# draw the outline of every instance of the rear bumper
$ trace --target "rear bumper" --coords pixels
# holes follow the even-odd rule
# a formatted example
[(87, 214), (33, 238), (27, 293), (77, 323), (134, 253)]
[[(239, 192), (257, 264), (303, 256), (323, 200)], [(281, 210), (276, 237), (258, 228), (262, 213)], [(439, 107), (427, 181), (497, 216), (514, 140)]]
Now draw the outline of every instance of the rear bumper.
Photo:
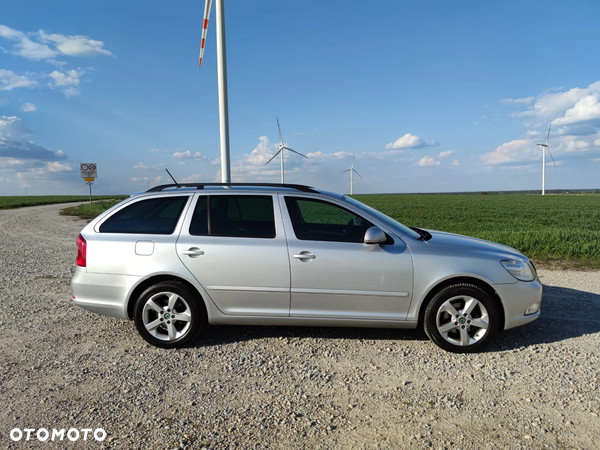
[(73, 294), (73, 303), (80, 307), (89, 311), (103, 315), (125, 319), (129, 319), (127, 312), (127, 302), (130, 293), (141, 277), (109, 274), (88, 273), (84, 268), (78, 267), (71, 281), (71, 287)]
[(526, 324), (535, 320), (539, 317), (541, 309), (533, 314), (525, 315), (526, 310), (535, 303), (539, 303), (541, 308), (542, 292), (542, 285), (537, 277), (535, 281), (529, 282), (523, 282), (519, 281), (513, 284), (505, 284), (493, 285), (501, 299), (504, 308), (505, 316), (505, 321), (504, 328), (505, 330)]

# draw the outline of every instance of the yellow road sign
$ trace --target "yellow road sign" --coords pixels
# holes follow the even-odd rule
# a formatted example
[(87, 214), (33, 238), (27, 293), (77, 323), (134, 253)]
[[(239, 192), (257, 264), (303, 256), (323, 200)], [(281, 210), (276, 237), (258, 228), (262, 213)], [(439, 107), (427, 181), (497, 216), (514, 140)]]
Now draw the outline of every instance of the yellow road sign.
[(85, 180), (84, 181), (93, 181), (96, 179), (92, 177), (89, 178), (87, 177), (83, 179)]

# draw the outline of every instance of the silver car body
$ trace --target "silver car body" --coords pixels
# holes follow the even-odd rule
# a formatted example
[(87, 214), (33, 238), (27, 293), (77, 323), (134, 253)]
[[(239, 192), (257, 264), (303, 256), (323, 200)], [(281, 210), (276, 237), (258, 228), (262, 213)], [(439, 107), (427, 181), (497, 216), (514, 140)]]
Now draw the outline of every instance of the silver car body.
[[(533, 321), (540, 315), (539, 310), (526, 316), (526, 309), (541, 301), (542, 287), (538, 278), (528, 282), (518, 281), (499, 262), (506, 259), (529, 260), (515, 249), (491, 242), (443, 232), (431, 231), (432, 239), (421, 240), (407, 228), (344, 196), (323, 191), (301, 192), (287, 188), (214, 189), (205, 188), (150, 192), (134, 195), (93, 220), (80, 232), (87, 242), (87, 267), (77, 267), (72, 280), (73, 303), (90, 311), (123, 319), (132, 319), (133, 305), (143, 288), (158, 280), (181, 280), (194, 288), (204, 301), (210, 324), (357, 326), (401, 328), (416, 328), (425, 303), (440, 286), (450, 282), (471, 282), (492, 292), (500, 303), (501, 328), (507, 329)], [(192, 211), (201, 195), (268, 195), (273, 197), (276, 235), (274, 239), (265, 239), (207, 236), (192, 236), (189, 232)], [(371, 245), (363, 243), (312, 241), (296, 239), (285, 202), (285, 196), (319, 199), (342, 207), (366, 219), (393, 238), (392, 245)], [(98, 229), (112, 214), (142, 199), (170, 196), (189, 196), (173, 234), (166, 235), (102, 233)]]

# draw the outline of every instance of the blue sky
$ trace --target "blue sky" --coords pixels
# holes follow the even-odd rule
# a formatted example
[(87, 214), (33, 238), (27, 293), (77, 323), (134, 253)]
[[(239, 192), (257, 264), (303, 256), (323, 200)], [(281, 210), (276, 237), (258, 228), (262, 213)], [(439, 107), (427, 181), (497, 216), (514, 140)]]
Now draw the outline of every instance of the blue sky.
[[(280, 120), (285, 144), (310, 158), (286, 154), (286, 181), (346, 193), (350, 191), (348, 169), (355, 154), (355, 168), (363, 178), (354, 177), (354, 193), (401, 192), (440, 192), (533, 189), (541, 188), (542, 154), (536, 143), (543, 142), (551, 122), (550, 148), (557, 165), (547, 167), (546, 189), (600, 188), (600, 59), (598, 55), (600, 3), (596, 1), (416, 2), (392, 1), (312, 1), (298, 2), (225, 0), (228, 68), (232, 182), (280, 182), (279, 159), (264, 167), (278, 148), (277, 116)], [(180, 181), (220, 181), (220, 162), (214, 4), (202, 69), (197, 67), (204, 2), (132, 2), (25, 1), (3, 4), (0, 20), (0, 195), (45, 194), (86, 194), (87, 188), (79, 175), (79, 163), (97, 162), (99, 175), (92, 190), (98, 194), (127, 194), (169, 181), (165, 167)]]

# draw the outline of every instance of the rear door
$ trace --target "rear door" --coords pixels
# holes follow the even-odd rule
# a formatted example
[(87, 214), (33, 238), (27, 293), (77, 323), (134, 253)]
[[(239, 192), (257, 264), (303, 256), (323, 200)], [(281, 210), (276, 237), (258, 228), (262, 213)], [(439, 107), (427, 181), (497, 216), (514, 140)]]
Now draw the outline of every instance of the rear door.
[(279, 207), (274, 205), (278, 198), (272, 194), (208, 193), (197, 194), (176, 245), (178, 256), (192, 274), (204, 287), (219, 309), (226, 314), (247, 315), (288, 316), (290, 307), (290, 273), (287, 246)]
[(343, 206), (318, 198), (287, 196), (282, 204), (288, 210), (284, 217), (288, 240), (291, 272), (291, 316), (337, 319), (405, 320), (409, 309), (413, 283), (412, 257), (404, 242), (395, 236), (386, 245), (369, 245), (363, 243), (364, 234), (373, 223)]

